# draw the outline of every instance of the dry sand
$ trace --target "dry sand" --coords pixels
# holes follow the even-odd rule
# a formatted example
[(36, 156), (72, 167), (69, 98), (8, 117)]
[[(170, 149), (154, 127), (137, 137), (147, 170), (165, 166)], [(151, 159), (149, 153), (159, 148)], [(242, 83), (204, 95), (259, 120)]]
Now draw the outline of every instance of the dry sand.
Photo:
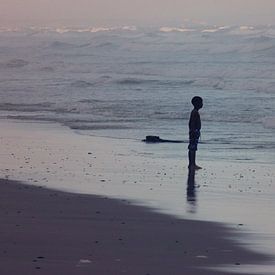
[(237, 236), (221, 225), (216, 223), (178, 219), (162, 214), (154, 213), (143, 207), (134, 206), (125, 201), (121, 201), (97, 196), (72, 194), (37, 187), (6, 180), (0, 180), (0, 217), (1, 221), (0, 234), (0, 275), (7, 275), (24, 274), (28, 275), (37, 274), (61, 275), (92, 274), (106, 275), (119, 274), (143, 275), (210, 274), (233, 274), (233, 272), (224, 273), (220, 271), (207, 270), (206, 267), (215, 267), (225, 265), (235, 267), (254, 263), (262, 263), (269, 258), (263, 255), (248, 251), (229, 239)]

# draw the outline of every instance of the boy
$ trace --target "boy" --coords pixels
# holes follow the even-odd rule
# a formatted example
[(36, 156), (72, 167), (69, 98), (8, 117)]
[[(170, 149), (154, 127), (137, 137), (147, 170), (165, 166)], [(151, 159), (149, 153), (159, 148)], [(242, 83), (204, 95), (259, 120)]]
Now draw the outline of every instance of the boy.
[(201, 97), (197, 96), (196, 96), (192, 98), (191, 103), (193, 104), (194, 108), (191, 112), (189, 122), (189, 145), (188, 147), (189, 151), (188, 155), (189, 159), (189, 164), (188, 168), (190, 169), (197, 170), (202, 168), (197, 165), (196, 164), (196, 155), (197, 147), (200, 136), (201, 123), (199, 111), (203, 106), (203, 101)]

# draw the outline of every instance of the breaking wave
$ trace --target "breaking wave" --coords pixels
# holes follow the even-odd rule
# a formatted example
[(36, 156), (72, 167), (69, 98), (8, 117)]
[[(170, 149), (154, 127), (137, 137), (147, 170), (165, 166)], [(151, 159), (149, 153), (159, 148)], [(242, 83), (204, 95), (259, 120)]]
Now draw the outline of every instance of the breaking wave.
[(73, 82), (70, 84), (71, 87), (76, 88), (88, 88), (94, 86), (94, 84), (90, 82), (82, 80), (78, 80)]
[(51, 43), (50, 46), (51, 48), (58, 49), (70, 49), (76, 46), (74, 45), (69, 43), (57, 41), (55, 41)]
[(150, 79), (146, 79), (128, 78), (124, 78), (116, 81), (117, 84), (122, 85), (138, 85), (147, 84), (165, 86), (179, 86), (190, 85), (196, 82), (194, 81), (196, 80), (164, 80)]
[(100, 26), (96, 27), (90, 26), (81, 28), (62, 26), (64, 27), (34, 27), (36, 26), (28, 27), (0, 27), (0, 33), (19, 33), (19, 32), (28, 34), (53, 33), (60, 34), (79, 33), (79, 34), (84, 33), (93, 33), (108, 32), (119, 31), (130, 32), (134, 32), (138, 30), (139, 29), (135, 26), (130, 26), (126, 25), (124, 26), (112, 26), (114, 27)]
[(4, 67), (11, 68), (21, 68), (26, 66), (30, 63), (28, 61), (21, 59), (12, 59), (2, 65), (6, 66)]
[(19, 103), (21, 104), (9, 103), (0, 103), (0, 110), (13, 111), (26, 112), (49, 111), (53, 110), (53, 103), (45, 102), (43, 103), (37, 103), (27, 104)]
[(158, 30), (161, 32), (167, 32), (165, 33), (174, 32), (193, 32), (197, 30), (193, 29), (183, 28), (173, 27), (162, 27)]

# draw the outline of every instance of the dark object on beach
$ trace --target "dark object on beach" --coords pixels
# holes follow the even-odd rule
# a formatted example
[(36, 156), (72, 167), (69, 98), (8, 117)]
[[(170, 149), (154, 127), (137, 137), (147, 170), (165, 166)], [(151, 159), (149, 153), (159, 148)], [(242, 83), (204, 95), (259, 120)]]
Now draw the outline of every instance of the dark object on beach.
[(177, 140), (170, 140), (162, 139), (158, 136), (146, 136), (146, 139), (142, 140), (143, 142), (150, 143), (161, 143), (165, 142), (170, 143), (182, 143), (185, 141)]

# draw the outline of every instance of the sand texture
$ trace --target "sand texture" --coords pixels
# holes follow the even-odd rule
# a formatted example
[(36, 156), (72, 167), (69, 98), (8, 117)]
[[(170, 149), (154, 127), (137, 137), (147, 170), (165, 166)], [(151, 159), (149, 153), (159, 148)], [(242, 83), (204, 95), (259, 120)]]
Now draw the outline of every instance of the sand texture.
[(71, 194), (22, 184), (12, 181), (0, 180), (0, 216), (1, 220), (0, 235), (1, 248), (0, 253), (0, 275), (27, 274), (59, 274), (103, 274), (148, 274), (152, 275), (169, 274), (233, 274), (219, 271), (207, 270), (206, 267), (215, 267), (223, 265), (230, 265), (234, 268), (246, 264), (258, 263), (268, 260), (265, 256), (248, 251), (228, 239), (235, 235), (223, 226), (215, 223), (178, 219), (162, 214), (154, 213), (145, 208), (131, 205), (129, 202), (110, 199), (96, 196)]

